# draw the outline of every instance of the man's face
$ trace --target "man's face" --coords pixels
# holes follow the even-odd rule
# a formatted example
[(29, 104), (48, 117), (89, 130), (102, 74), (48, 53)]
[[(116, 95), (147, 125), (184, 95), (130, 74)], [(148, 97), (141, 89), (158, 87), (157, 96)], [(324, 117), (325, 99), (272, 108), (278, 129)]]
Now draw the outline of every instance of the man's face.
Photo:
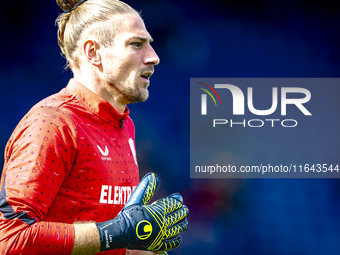
[(103, 68), (104, 81), (110, 92), (113, 88), (113, 94), (118, 95), (117, 100), (124, 104), (139, 102), (145, 101), (148, 97), (149, 93), (147, 89), (150, 83), (149, 78), (154, 73), (154, 65), (159, 64), (159, 58), (149, 43), (153, 40), (146, 29), (143, 20), (136, 14), (131, 14), (127, 15), (123, 15), (115, 16), (117, 27), (117, 31), (113, 39), (113, 43), (105, 49), (105, 53), (102, 60)]

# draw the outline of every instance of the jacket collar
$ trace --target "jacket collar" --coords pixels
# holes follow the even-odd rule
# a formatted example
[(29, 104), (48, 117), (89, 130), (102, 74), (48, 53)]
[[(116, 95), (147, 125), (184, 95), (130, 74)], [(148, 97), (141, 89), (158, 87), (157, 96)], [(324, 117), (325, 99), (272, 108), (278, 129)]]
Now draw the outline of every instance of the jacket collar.
[(84, 106), (90, 111), (96, 115), (97, 115), (108, 122), (113, 122), (117, 124), (121, 124), (125, 120), (128, 118), (130, 112), (127, 106), (123, 114), (119, 114), (111, 104), (110, 104), (104, 99), (98, 95), (91, 91), (83, 85), (71, 78), (68, 84), (67, 88), (80, 102)]

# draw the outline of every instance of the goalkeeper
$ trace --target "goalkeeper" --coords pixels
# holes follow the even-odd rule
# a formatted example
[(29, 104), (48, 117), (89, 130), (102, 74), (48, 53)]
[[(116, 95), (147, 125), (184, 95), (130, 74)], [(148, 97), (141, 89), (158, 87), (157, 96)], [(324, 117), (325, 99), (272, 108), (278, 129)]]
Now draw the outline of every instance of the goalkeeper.
[(99, 253), (123, 255), (128, 254), (130, 250), (142, 250), (148, 253), (162, 253), (177, 247), (181, 242), (180, 233), (187, 229), (188, 210), (183, 204), (181, 196), (177, 194), (161, 199), (150, 205), (149, 201), (159, 185), (157, 175), (149, 174), (139, 182), (139, 171), (135, 148), (135, 132), (134, 125), (129, 115), (127, 104), (145, 101), (148, 97), (148, 86), (155, 67), (160, 61), (150, 44), (152, 39), (138, 13), (128, 5), (118, 0), (57, 0), (58, 4), (64, 12), (57, 18), (58, 30), (58, 43), (74, 76), (60, 92), (50, 96), (35, 105), (20, 121), (10, 138), (5, 149), (5, 161), (0, 184), (0, 254), (94, 254)]

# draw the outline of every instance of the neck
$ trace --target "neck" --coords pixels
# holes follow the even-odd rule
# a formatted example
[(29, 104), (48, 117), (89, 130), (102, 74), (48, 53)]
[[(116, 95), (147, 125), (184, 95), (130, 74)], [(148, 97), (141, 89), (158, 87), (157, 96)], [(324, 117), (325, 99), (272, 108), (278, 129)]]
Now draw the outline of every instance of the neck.
[(115, 89), (103, 83), (103, 82), (98, 76), (90, 74), (92, 73), (90, 72), (85, 73), (87, 74), (82, 74), (78, 72), (74, 72), (74, 80), (75, 80), (96, 94), (105, 99), (108, 103), (112, 105), (119, 114), (123, 114), (125, 111), (127, 103), (124, 103), (120, 96)]

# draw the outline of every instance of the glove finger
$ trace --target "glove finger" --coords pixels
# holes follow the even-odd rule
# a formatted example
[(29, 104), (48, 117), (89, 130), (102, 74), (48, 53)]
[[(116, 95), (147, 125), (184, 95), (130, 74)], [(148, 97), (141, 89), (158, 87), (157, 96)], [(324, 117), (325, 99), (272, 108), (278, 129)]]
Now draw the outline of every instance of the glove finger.
[(175, 193), (168, 196), (169, 197), (170, 197), (177, 200), (181, 203), (183, 204), (183, 199), (180, 193)]
[(176, 248), (180, 245), (182, 241), (182, 237), (179, 235), (177, 235), (170, 238), (164, 240), (163, 243), (163, 244), (158, 250), (164, 251), (168, 251)]
[(159, 179), (157, 175), (153, 173), (148, 173), (140, 182), (130, 197), (124, 208), (126, 208), (133, 205), (147, 205), (157, 190), (159, 186), (160, 182)]
[(179, 209), (183, 206), (183, 201), (182, 196), (178, 193), (176, 193), (169, 196), (158, 200), (153, 203), (152, 202), (152, 207), (163, 213), (165, 215), (173, 212)]
[(178, 223), (189, 216), (189, 214), (190, 214), (188, 209), (187, 206), (183, 205), (180, 209), (175, 211), (172, 213), (167, 215), (165, 220), (167, 221), (165, 223), (166, 227), (169, 227)]
[(165, 234), (165, 239), (170, 238), (179, 234), (180, 233), (185, 231), (188, 230), (188, 221), (186, 220), (184, 220), (175, 225), (170, 228), (168, 228)]

